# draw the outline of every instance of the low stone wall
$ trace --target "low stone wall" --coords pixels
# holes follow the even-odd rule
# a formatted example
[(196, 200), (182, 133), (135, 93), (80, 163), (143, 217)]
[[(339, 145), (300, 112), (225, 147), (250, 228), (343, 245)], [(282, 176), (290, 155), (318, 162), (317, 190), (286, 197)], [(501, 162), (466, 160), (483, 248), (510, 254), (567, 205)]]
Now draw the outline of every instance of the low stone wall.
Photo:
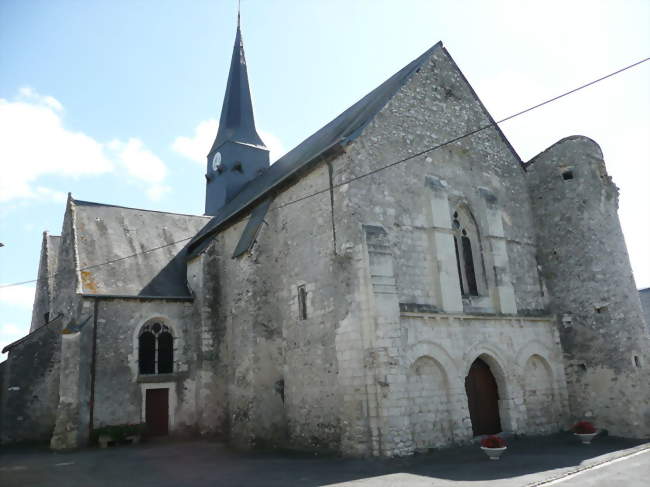
[(1, 407), (2, 418), (0, 422), (2, 426), (0, 440), (2, 444), (22, 442), (48, 442), (54, 426), (58, 400), (61, 336), (58, 321), (40, 328), (12, 347), (3, 366), (4, 376)]

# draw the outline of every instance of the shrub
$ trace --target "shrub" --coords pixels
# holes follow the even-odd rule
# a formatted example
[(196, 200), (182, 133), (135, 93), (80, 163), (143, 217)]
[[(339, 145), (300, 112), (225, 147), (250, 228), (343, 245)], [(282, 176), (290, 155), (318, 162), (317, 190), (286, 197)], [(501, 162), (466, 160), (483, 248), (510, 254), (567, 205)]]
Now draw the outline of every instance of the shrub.
[(502, 438), (495, 435), (491, 435), (486, 437), (481, 440), (481, 446), (488, 448), (499, 448), (506, 447), (506, 441)]
[(588, 421), (580, 421), (572, 427), (572, 432), (579, 434), (591, 434), (597, 431), (593, 424)]
[(142, 435), (145, 431), (145, 424), (123, 424), (119, 425), (112, 425), (100, 427), (93, 430), (93, 439), (95, 442), (97, 438), (102, 435), (107, 435), (117, 442), (123, 442), (126, 437), (134, 435)]

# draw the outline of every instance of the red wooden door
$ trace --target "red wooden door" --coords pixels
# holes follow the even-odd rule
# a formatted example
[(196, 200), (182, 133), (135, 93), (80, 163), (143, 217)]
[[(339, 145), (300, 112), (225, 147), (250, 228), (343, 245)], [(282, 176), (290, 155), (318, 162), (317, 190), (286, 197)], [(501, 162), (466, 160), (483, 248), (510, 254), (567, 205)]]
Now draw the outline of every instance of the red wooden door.
[(480, 359), (476, 359), (472, 365), (468, 374), (465, 380), (465, 386), (468, 399), (468, 403), (473, 432), (474, 436), (497, 433), (501, 431), (498, 403), (499, 396), (496, 381), (487, 364)]
[(169, 388), (160, 388), (158, 389), (146, 389), (145, 409), (146, 407), (145, 416), (148, 435), (153, 436), (168, 435), (168, 418), (169, 408), (168, 406)]

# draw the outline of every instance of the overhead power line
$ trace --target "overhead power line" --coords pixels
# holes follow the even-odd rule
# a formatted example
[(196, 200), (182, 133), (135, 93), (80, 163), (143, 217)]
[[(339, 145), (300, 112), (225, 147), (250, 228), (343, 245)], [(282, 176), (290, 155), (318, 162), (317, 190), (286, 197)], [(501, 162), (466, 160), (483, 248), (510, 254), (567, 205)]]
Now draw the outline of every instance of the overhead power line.
[[(647, 57), (638, 61), (551, 98), (517, 112), (497, 121), (493, 121), (478, 128), (416, 153), (356, 176), (323, 189), (287, 202), (270, 209), (269, 211), (274, 211), (319, 195), (328, 192), (332, 189), (347, 185), (421, 156), (493, 127), (547, 105), (628, 70), (647, 62), (650, 58)], [(194, 234), (185, 238), (169, 243), (124, 256), (119, 258), (78, 268), (82, 271), (112, 264), (182, 243), (192, 239)], [(39, 282), (39, 278), (31, 280), (0, 285), (0, 289)], [(44, 280), (53, 278), (59, 273), (55, 273)]]

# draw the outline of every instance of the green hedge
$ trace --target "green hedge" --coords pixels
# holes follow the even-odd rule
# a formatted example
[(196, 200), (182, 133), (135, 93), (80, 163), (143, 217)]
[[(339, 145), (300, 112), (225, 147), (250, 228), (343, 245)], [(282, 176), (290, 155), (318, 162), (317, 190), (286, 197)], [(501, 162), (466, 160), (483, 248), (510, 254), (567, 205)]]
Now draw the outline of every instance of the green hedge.
[(146, 426), (143, 422), (139, 424), (125, 424), (104, 426), (93, 430), (92, 438), (94, 443), (96, 443), (100, 435), (108, 435), (115, 441), (120, 442), (124, 441), (128, 436), (139, 435), (144, 435)]

